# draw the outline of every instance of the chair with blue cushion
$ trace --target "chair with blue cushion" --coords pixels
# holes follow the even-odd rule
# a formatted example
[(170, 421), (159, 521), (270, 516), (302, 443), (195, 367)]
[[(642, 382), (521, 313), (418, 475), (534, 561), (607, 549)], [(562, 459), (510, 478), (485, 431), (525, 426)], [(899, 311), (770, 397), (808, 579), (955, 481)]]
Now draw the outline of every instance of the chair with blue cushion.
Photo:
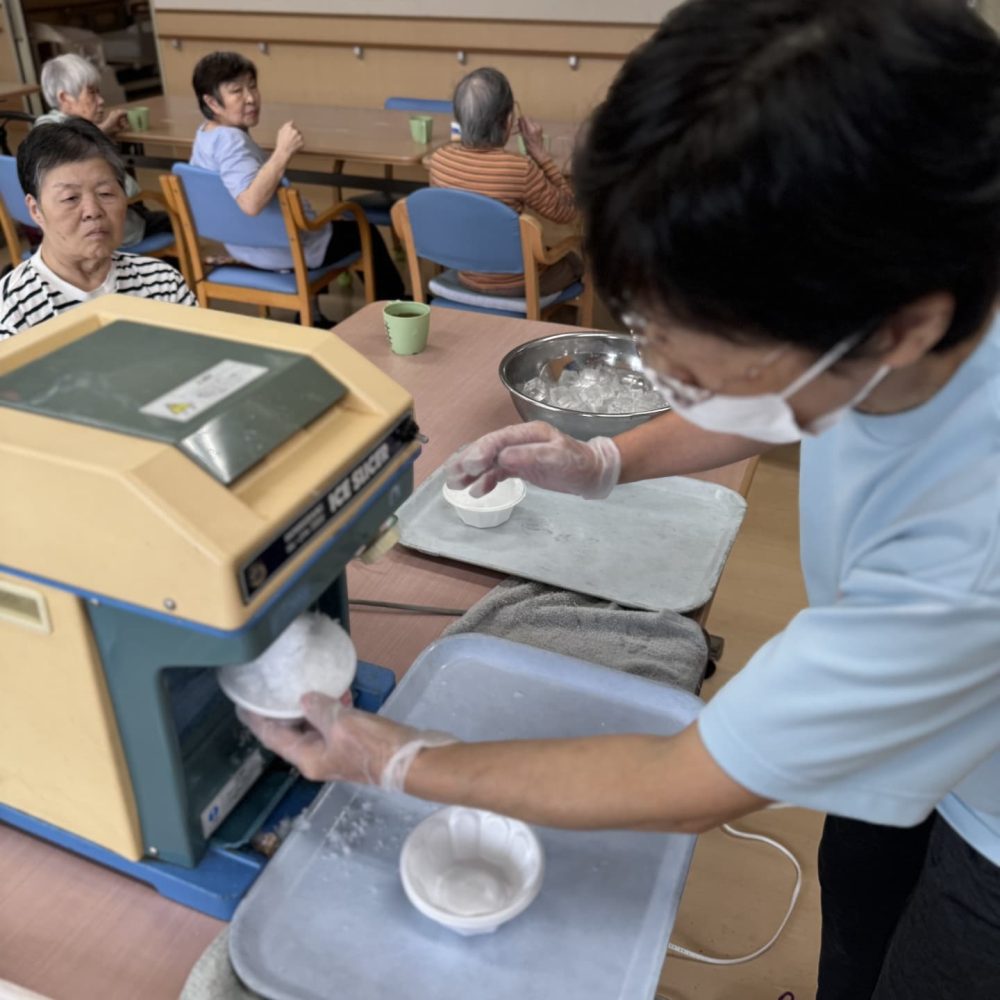
[[(398, 235), (392, 226), (391, 209), (400, 196), (384, 192), (374, 192), (354, 198), (355, 203), (361, 206), (370, 224), (372, 225), (392, 228), (393, 241), (398, 247)], [(447, 100), (401, 97), (388, 97), (383, 104), (385, 109), (427, 114), (452, 114), (452, 102)], [(334, 168), (336, 173), (344, 170), (344, 160), (336, 160)], [(391, 166), (385, 166), (384, 177), (390, 180), (393, 175)]]
[(8, 251), (11, 265), (15, 266), (31, 255), (31, 249), (22, 249), (21, 237), (18, 231), (18, 224), (32, 229), (37, 229), (37, 225), (31, 217), (25, 203), (25, 197), (18, 178), (15, 158), (11, 156), (0, 156), (0, 226)]
[(417, 113), (438, 114), (452, 114), (452, 100), (446, 100), (404, 97), (388, 97), (384, 103), (384, 109), (389, 110), (397, 110)]
[[(29, 214), (17, 174), (16, 158), (12, 156), (0, 156), (0, 228), (7, 245), (12, 265), (31, 256), (31, 249), (22, 249), (21, 240), (17, 228), (18, 224), (36, 230), (37, 226)], [(170, 233), (158, 233), (145, 238), (137, 244), (119, 248), (122, 253), (154, 257), (173, 256), (177, 254), (176, 238)], [(143, 192), (132, 201), (155, 197), (158, 201), (160, 196), (147, 192)]]
[[(133, 255), (161, 258), (166, 257), (179, 257), (178, 244), (178, 239), (175, 231), (156, 233), (145, 236), (140, 242), (118, 248), (121, 253)], [(144, 190), (129, 200), (129, 206), (139, 202), (145, 203), (151, 201), (164, 202), (163, 195), (152, 191)]]
[[(182, 269), (201, 306), (208, 306), (211, 299), (255, 304), (263, 316), (269, 306), (297, 310), (301, 325), (310, 326), (311, 300), (343, 273), (357, 272), (363, 275), (367, 302), (374, 302), (375, 290), (370, 228), (359, 207), (349, 202), (341, 202), (315, 219), (308, 219), (298, 190), (282, 185), (273, 200), (256, 217), (244, 213), (216, 173), (180, 163), (174, 165), (172, 174), (161, 177), (168, 208), (183, 233)], [(319, 230), (336, 219), (348, 219), (359, 225), (361, 250), (325, 267), (308, 269), (300, 234), (305, 230)], [(292, 271), (271, 271), (240, 264), (207, 265), (201, 258), (200, 239), (253, 247), (290, 250), (294, 267)]]
[[(499, 201), (475, 193), (443, 188), (426, 188), (413, 193), (393, 206), (392, 217), (405, 247), (415, 302), (426, 302), (419, 261), (426, 260), (446, 268), (429, 281), (430, 305), (539, 320), (561, 304), (575, 304), (580, 326), (592, 325), (593, 297), (591, 282), (576, 282), (557, 292), (540, 297), (539, 265), (552, 265), (579, 248), (579, 237), (568, 237), (549, 250), (544, 247), (540, 222), (528, 214), (521, 215)], [(460, 282), (458, 271), (493, 274), (524, 275), (525, 295), (522, 299), (472, 291)]]

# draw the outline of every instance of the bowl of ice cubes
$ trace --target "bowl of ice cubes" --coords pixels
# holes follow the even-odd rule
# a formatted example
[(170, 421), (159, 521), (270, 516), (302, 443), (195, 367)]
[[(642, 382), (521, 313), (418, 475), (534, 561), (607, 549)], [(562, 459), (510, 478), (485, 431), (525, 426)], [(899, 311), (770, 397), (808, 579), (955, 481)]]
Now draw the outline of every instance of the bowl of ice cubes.
[(541, 419), (582, 441), (595, 436), (613, 436), (638, 425), (670, 408), (644, 377), (636, 344), (628, 333), (594, 332), (560, 333), (536, 339), (514, 348), (500, 361), (499, 374), (523, 420)]

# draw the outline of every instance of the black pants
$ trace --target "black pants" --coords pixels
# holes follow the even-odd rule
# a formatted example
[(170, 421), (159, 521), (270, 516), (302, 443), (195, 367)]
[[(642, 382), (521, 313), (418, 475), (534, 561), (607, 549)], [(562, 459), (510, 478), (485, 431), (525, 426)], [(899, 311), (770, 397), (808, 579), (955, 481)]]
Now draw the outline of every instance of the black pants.
[(1000, 868), (974, 850), (942, 820), (934, 815), (918, 827), (906, 830), (828, 816), (819, 850), (823, 926), (817, 1000), (998, 1000), (1000, 996)]
[[(376, 299), (398, 299), (404, 294), (404, 285), (399, 272), (387, 249), (380, 232), (374, 226), (370, 227)], [(348, 255), (360, 251), (360, 232), (356, 223), (345, 220), (332, 223), (332, 235), (321, 266), (327, 266), (334, 263)]]

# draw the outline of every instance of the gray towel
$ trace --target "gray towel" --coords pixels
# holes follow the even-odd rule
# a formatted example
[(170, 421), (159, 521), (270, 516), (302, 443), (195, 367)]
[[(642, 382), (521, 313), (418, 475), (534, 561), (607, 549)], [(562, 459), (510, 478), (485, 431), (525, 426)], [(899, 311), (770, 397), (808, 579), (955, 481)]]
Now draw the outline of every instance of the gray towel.
[(260, 995), (246, 988), (236, 975), (229, 958), (229, 929), (225, 928), (214, 940), (198, 960), (190, 973), (178, 1000), (261, 1000)]
[(621, 607), (615, 603), (512, 577), (496, 586), (444, 633), (480, 632), (553, 651), (698, 693), (708, 662), (708, 648), (704, 630), (691, 619), (670, 611), (653, 612)]
[[(705, 633), (695, 622), (672, 611), (653, 612), (624, 608), (614, 603), (511, 577), (499, 584), (444, 633), (481, 632), (553, 651), (697, 693), (709, 661)], [(192, 969), (179, 1000), (259, 1000), (259, 995), (248, 990), (238, 979), (228, 959), (228, 929), (217, 937)]]

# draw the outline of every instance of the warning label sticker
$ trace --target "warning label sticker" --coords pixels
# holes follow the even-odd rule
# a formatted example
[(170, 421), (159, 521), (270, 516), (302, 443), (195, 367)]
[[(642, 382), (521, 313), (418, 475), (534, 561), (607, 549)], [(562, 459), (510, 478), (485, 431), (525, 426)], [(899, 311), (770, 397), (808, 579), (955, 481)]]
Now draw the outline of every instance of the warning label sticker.
[(230, 360), (223, 360), (142, 407), (140, 412), (147, 415), (183, 423), (191, 420), (252, 382), (268, 371), (267, 367)]

